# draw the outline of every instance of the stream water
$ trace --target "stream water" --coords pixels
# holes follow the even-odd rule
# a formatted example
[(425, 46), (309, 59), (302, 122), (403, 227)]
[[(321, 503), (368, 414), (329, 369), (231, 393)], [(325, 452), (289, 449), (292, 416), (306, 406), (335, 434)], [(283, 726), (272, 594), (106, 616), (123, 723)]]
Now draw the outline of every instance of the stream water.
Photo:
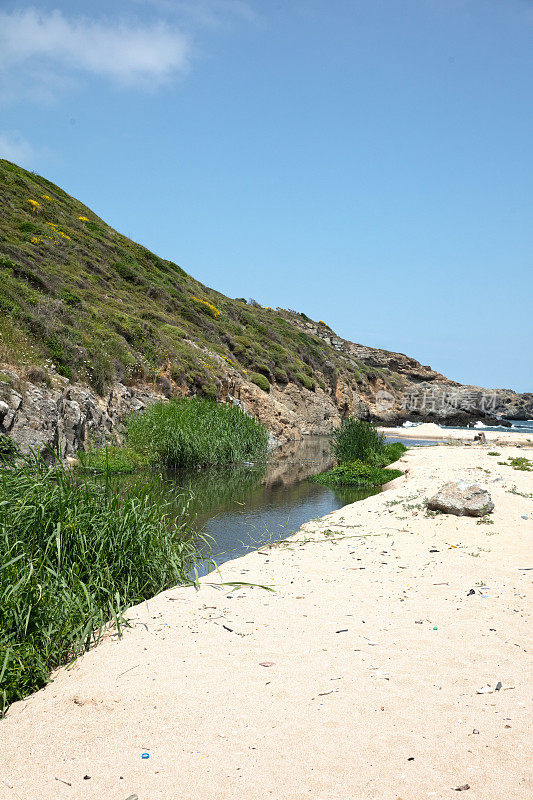
[[(224, 467), (166, 472), (157, 477), (156, 489), (175, 504), (177, 512), (182, 513), (186, 501), (189, 526), (199, 534), (200, 549), (219, 565), (273, 541), (285, 538), (297, 530), (305, 522), (324, 516), (345, 505), (378, 493), (380, 489), (329, 488), (309, 481), (310, 477), (332, 467), (331, 444), (328, 437), (306, 436), (299, 442), (292, 442), (271, 452), (265, 464), (241, 464)], [(206, 537), (207, 545), (202, 545), (201, 536)], [(213, 569), (212, 563), (206, 570)]]

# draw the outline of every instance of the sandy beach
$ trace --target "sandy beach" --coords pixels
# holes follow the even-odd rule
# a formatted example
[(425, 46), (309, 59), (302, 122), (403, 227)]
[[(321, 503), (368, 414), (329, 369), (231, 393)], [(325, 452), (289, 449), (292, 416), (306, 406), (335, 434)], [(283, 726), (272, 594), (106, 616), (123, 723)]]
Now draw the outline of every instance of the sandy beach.
[(412, 427), (380, 427), (380, 431), (386, 435), (408, 439), (473, 442), (475, 436), (481, 433), (485, 434), (486, 441), (494, 443), (498, 442), (509, 445), (516, 444), (525, 444), (533, 446), (533, 434), (519, 431), (489, 431), (484, 429), (468, 428), (460, 428), (456, 429), (444, 428), (434, 423), (423, 423)]
[[(503, 446), (500, 457), (489, 456), (490, 447), (443, 445), (409, 450), (399, 466), (407, 471), (394, 488), (309, 523), (290, 539), (228, 563), (201, 581), (201, 587), (171, 589), (130, 610), (131, 625), (120, 639), (113, 634), (69, 668), (58, 669), (48, 687), (13, 705), (0, 725), (0, 798), (8, 800), (125, 800), (133, 795), (142, 800), (234, 800), (409, 800), (454, 798), (460, 788), (469, 800), (529, 800), (533, 794), (528, 708), (532, 686), (528, 624), (533, 566), (530, 542), (533, 529), (533, 474), (497, 464), (513, 455), (533, 457), (532, 447)], [(445, 481), (463, 478), (488, 488), (496, 507), (489, 523), (472, 518), (426, 514), (424, 503)], [(231, 587), (230, 582), (261, 584), (274, 590), (242, 585)]]

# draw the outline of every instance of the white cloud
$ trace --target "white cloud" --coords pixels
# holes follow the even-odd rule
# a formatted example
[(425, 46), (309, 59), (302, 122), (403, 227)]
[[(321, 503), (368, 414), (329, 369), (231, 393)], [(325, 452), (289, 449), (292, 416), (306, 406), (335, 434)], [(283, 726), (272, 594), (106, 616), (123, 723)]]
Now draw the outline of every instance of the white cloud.
[(33, 165), (35, 154), (33, 147), (18, 134), (0, 131), (0, 158), (2, 158), (27, 168)]
[(88, 73), (109, 79), (122, 85), (158, 85), (188, 70), (191, 46), (188, 36), (176, 27), (161, 21), (150, 24), (138, 24), (96, 21), (83, 18), (69, 19), (59, 10), (43, 13), (32, 7), (21, 11), (0, 12), (0, 68), (7, 78), (22, 69), (33, 73), (42, 66), (45, 71), (52, 67), (59, 76), (65, 69)]

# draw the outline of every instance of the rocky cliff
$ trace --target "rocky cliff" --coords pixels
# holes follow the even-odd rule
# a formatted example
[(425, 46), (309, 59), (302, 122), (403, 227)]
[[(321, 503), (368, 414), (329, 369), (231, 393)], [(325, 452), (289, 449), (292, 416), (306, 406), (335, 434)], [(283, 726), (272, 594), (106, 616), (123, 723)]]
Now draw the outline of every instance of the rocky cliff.
[[(491, 392), (475, 387), (460, 386), (440, 376), (432, 382), (425, 373), (423, 381), (405, 377), (405, 385), (394, 394), (381, 386), (379, 378), (359, 392), (339, 378), (333, 388), (310, 390), (292, 383), (272, 387), (268, 393), (229, 369), (226, 379), (220, 383), (220, 401), (235, 403), (262, 421), (279, 444), (310, 434), (318, 435), (330, 433), (345, 414), (353, 414), (385, 424), (399, 424), (408, 419), (415, 421), (436, 421), (442, 424), (466, 424), (479, 420), (499, 423), (496, 413), (511, 419), (533, 418), (533, 395), (520, 395), (504, 390)], [(116, 381), (102, 397), (88, 385), (74, 384), (56, 375), (52, 381), (27, 380), (12, 369), (4, 369), (0, 374), (0, 434), (9, 434), (24, 451), (33, 450), (43, 453), (50, 449), (64, 456), (74, 456), (77, 451), (105, 442), (121, 442), (124, 420), (156, 401), (185, 394), (183, 386), (164, 383), (164, 393), (157, 384), (128, 386)], [(380, 355), (367, 354), (369, 359), (390, 357), (394, 361), (405, 358), (405, 365), (412, 360), (398, 354), (374, 351)], [(415, 362), (414, 373), (419, 376), (431, 369)]]

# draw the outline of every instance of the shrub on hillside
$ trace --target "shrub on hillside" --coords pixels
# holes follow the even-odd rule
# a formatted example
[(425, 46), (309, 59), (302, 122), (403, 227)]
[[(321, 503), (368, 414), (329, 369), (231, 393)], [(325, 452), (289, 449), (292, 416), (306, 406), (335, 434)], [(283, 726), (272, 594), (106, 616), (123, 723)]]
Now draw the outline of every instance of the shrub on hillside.
[(307, 389), (310, 391), (315, 391), (316, 385), (315, 381), (311, 377), (299, 371), (296, 375), (297, 380)]
[(270, 384), (267, 378), (262, 373), (252, 372), (249, 377), (250, 381), (266, 392), (270, 392)]

